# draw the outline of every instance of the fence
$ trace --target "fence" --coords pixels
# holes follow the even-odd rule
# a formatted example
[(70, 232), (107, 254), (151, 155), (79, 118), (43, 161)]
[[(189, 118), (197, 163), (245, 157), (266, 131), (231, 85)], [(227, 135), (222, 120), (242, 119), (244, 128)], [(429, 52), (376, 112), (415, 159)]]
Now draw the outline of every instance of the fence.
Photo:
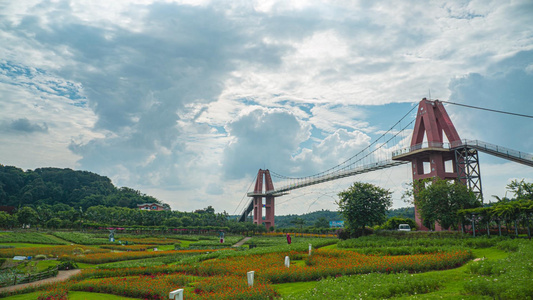
[(57, 276), (58, 272), (58, 267), (52, 267), (42, 272), (31, 274), (22, 274), (14, 272), (10, 270), (3, 270), (0, 280), (0, 287), (4, 287), (9, 286), (31, 282), (48, 278)]

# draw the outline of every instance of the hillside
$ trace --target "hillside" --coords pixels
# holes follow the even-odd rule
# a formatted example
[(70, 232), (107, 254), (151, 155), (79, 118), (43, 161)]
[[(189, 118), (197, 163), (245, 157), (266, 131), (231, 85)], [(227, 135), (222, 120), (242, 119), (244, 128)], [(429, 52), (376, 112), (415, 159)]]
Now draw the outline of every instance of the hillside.
[(25, 205), (54, 205), (63, 204), (77, 209), (81, 208), (85, 210), (90, 207), (100, 205), (111, 207), (117, 206), (121, 207), (136, 208), (137, 204), (149, 202), (162, 203), (155, 198), (126, 187), (118, 188), (114, 186), (109, 178), (90, 172), (56, 168), (42, 168), (24, 171), (18, 167), (0, 165), (0, 205), (7, 206), (21, 207)]

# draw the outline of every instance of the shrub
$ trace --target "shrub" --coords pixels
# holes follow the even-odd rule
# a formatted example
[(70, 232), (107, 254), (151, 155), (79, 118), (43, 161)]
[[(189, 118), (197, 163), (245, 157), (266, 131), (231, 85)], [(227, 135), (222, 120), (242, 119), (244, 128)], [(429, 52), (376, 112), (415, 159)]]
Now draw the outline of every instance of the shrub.
[(58, 270), (66, 270), (77, 269), (79, 268), (77, 264), (75, 262), (71, 261), (62, 261), (58, 266)]
[(33, 259), (38, 260), (44, 260), (48, 257), (46, 255), (42, 254), (37, 254), (39, 255), (35, 255), (33, 258)]
[[(342, 229), (341, 229), (336, 232), (338, 238), (344, 240), (351, 238), (358, 238), (362, 236), (363, 236), (362, 231), (359, 229), (354, 230), (346, 228)], [(373, 229), (365, 226), (364, 231), (364, 236), (366, 236), (370, 235), (374, 233)]]

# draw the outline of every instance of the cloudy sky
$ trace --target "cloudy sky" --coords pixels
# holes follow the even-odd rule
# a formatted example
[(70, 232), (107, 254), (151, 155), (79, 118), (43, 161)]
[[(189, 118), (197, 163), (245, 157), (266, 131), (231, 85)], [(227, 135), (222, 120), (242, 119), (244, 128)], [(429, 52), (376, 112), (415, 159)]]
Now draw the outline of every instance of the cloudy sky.
[[(189, 211), (211, 205), (218, 211), (235, 212), (260, 167), (290, 176), (306, 176), (328, 169), (358, 152), (389, 128), (424, 97), (533, 115), (533, 1), (329, 1), (163, 1), (141, 0), (116, 1), (34, 0), (18, 1), (0, 0), (0, 163), (30, 169), (49, 166), (91, 171), (111, 178), (115, 185), (131, 187), (168, 203), (174, 210)], [(480, 140), (533, 154), (533, 120), (449, 105), (445, 106), (462, 138)], [(336, 209), (336, 195), (356, 180), (367, 181), (394, 190), (394, 207), (406, 206), (400, 195), (411, 178), (408, 164), (296, 191), (278, 199), (277, 214), (302, 213), (323, 209)], [(505, 184), (515, 178), (533, 181), (531, 168), (481, 154), (481, 173), (486, 199), (493, 195), (505, 196)]]

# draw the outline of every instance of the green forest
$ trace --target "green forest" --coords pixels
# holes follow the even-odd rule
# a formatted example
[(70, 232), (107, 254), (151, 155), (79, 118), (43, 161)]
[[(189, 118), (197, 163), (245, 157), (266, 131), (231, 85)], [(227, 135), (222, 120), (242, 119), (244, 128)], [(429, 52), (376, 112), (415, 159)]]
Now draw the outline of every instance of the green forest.
[(70, 169), (50, 168), (42, 168), (24, 171), (18, 167), (0, 165), (0, 205), (19, 207), (31, 205), (36, 206), (47, 205), (51, 206), (58, 205), (67, 205), (74, 208), (85, 210), (92, 206), (102, 205), (108, 207), (118, 206), (119, 207), (136, 208), (137, 204), (148, 203), (162, 203), (157, 199), (127, 187), (118, 188), (114, 186), (109, 178), (85, 171), (75, 171)]

